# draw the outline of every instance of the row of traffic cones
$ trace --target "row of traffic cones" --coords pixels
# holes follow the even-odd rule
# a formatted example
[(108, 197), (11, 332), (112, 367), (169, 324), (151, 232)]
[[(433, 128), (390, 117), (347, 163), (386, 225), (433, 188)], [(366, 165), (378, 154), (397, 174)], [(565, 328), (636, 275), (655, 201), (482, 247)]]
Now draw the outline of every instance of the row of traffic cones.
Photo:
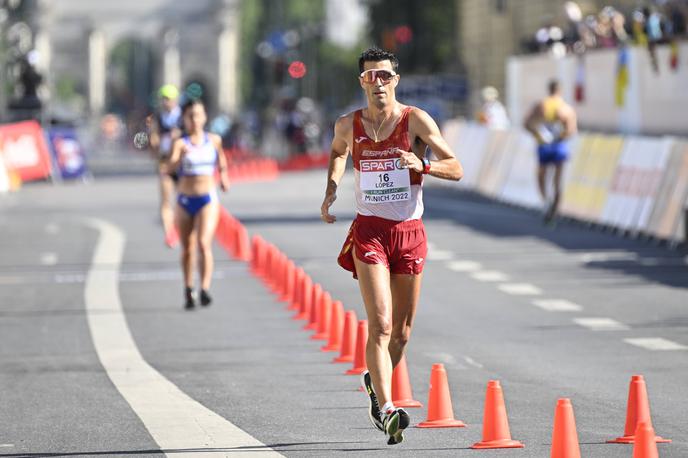
[(228, 161), (227, 173), (230, 181), (262, 181), (275, 179), (279, 174), (279, 169), (278, 164), (274, 159), (266, 158), (252, 158), (238, 162)]
[[(658, 458), (657, 443), (672, 442), (656, 435), (652, 425), (646, 386), (643, 375), (634, 375), (631, 379), (629, 390), (626, 424), (623, 436), (606, 442), (611, 443), (633, 444), (633, 458)], [(555, 412), (551, 454), (551, 458), (581, 458), (574, 415), (571, 401), (565, 397), (558, 400)]]
[[(344, 372), (348, 375), (359, 375), (366, 370), (365, 348), (368, 337), (368, 320), (358, 320), (355, 310), (345, 310), (341, 301), (336, 300), (307, 274), (275, 246), (255, 234), (251, 240), (251, 261), (250, 268), (253, 274), (262, 279), (265, 284), (279, 299), (287, 304), (286, 309), (293, 312), (292, 320), (305, 322), (302, 330), (314, 332), (309, 339), (323, 341), (320, 352), (337, 352), (338, 356), (333, 356), (332, 363), (346, 363), (352, 366)], [(404, 357), (394, 370), (392, 388), (393, 402), (400, 407), (422, 407), (421, 403), (413, 399), (406, 362)]]
[(220, 207), (219, 218), (215, 233), (215, 237), (218, 242), (227, 253), (236, 260), (247, 261), (251, 260), (251, 252), (248, 232), (244, 225), (236, 218), (231, 215), (224, 207)]
[[(326, 342), (319, 349), (323, 352), (340, 352), (333, 358), (332, 363), (351, 363), (352, 367), (344, 372), (349, 375), (359, 375), (366, 370), (365, 348), (368, 337), (368, 320), (357, 320), (355, 310), (344, 310), (342, 302), (336, 300), (275, 246), (256, 235), (251, 240), (251, 269), (280, 300), (287, 303), (286, 310), (294, 312), (291, 319), (305, 322), (302, 330), (315, 332), (309, 338)], [(670, 442), (655, 435), (650, 417), (649, 403), (644, 378), (640, 375), (634, 375), (631, 380), (628, 401), (626, 424), (623, 436), (608, 442), (634, 444), (633, 458), (654, 458), (658, 456), (656, 442)], [(502, 388), (498, 380), (490, 380), (487, 385), (483, 423), (482, 440), (473, 445), (472, 449), (522, 448), (525, 444), (512, 439), (509, 426)], [(418, 424), (417, 428), (434, 428), (465, 427), (465, 423), (455, 418), (444, 364), (434, 364), (431, 371), (426, 420)], [(551, 452), (551, 458), (581, 458), (572, 403), (568, 398), (558, 399), (555, 411)], [(399, 407), (423, 407), (413, 397), (406, 360), (404, 356), (393, 371), (392, 390), (392, 402)]]

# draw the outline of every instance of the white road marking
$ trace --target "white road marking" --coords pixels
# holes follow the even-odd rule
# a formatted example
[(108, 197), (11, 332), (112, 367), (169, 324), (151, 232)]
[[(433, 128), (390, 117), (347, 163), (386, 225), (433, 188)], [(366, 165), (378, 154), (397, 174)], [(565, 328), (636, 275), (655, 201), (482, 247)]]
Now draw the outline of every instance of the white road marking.
[(629, 261), (633, 261), (638, 258), (638, 254), (622, 250), (611, 250), (607, 251), (602, 251), (579, 253), (577, 257), (582, 263), (599, 262), (610, 262)]
[(436, 353), (428, 353), (425, 355), (444, 364), (451, 365), (458, 364), (456, 359), (452, 354), (441, 352)]
[(60, 228), (59, 227), (56, 223), (52, 222), (53, 223), (48, 223), (45, 227), (45, 232), (49, 234), (55, 234), (59, 233)]
[(543, 290), (531, 284), (527, 283), (508, 283), (498, 285), (498, 289), (508, 294), (517, 295), (541, 295)]
[(623, 340), (632, 345), (633, 345), (650, 350), (657, 351), (688, 350), (688, 346), (683, 345), (663, 338), (653, 337), (655, 338), (627, 338)]
[(574, 318), (573, 321), (577, 324), (581, 326), (585, 327), (593, 331), (619, 331), (631, 329), (626, 325), (610, 318), (603, 318), (591, 317), (589, 318)]
[(554, 312), (575, 312), (580, 311), (584, 308), (579, 305), (569, 301), (561, 299), (546, 299), (544, 300), (534, 300), (533, 303), (534, 305), (543, 309), (544, 310)]
[(462, 261), (451, 261), (447, 262), (446, 267), (451, 270), (458, 272), (470, 272), (480, 270), (482, 267), (480, 263), (467, 260)]
[(463, 357), (463, 358), (468, 364), (477, 368), (483, 368), (484, 366), (471, 358), (472, 357), (466, 356)]
[[(204, 453), (228, 457), (245, 456), (282, 456), (231, 423), (188, 396), (147, 363), (139, 352), (128, 327), (119, 298), (118, 275), (124, 248), (125, 236), (120, 229), (102, 220), (88, 219), (87, 224), (101, 232), (85, 286), (85, 302), (89, 326), (96, 351), (102, 364), (113, 384), (139, 417), (161, 450), (180, 450), (182, 453), (171, 452), (169, 456), (196, 456)], [(224, 448), (229, 449), (223, 452), (217, 450)], [(102, 314), (103, 309), (110, 313)]]
[(478, 271), (470, 274), (471, 278), (481, 281), (490, 282), (499, 282), (508, 281), (509, 277), (505, 274), (499, 271)]
[(13, 447), (16, 445), (12, 444), (0, 444), (0, 447), (4, 447), (6, 448)]
[(52, 252), (47, 252), (42, 254), (41, 253), (40, 261), (42, 265), (56, 265), (58, 261), (58, 257), (56, 253)]
[[(122, 282), (140, 282), (163, 281), (178, 281), (181, 277), (181, 273), (178, 269), (171, 271), (125, 272), (119, 274), (119, 280)], [(54, 276), (54, 281), (57, 283), (82, 283), (86, 280), (86, 276), (83, 274), (58, 274)], [(227, 273), (223, 271), (214, 271), (212, 277), (214, 279), (222, 279), (227, 278)]]
[(449, 260), (453, 258), (454, 254), (450, 251), (435, 249), (428, 249), (427, 260), (438, 261)]

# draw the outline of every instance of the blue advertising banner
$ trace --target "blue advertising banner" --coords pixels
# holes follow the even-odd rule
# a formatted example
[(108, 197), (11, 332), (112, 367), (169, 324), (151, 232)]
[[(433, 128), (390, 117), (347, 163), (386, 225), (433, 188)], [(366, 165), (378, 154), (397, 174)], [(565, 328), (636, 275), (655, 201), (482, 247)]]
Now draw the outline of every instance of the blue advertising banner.
[(83, 176), (87, 169), (85, 155), (81, 145), (73, 128), (65, 127), (55, 127), (49, 129), (48, 135), (52, 152), (59, 170), (60, 174), (63, 179), (74, 179)]

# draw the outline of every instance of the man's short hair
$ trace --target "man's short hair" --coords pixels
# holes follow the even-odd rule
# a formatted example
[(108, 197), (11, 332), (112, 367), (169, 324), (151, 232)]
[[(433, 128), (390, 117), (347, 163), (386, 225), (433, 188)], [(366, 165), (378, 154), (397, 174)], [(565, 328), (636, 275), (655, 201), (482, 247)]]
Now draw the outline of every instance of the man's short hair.
[(360, 55), (358, 63), (359, 63), (359, 71), (362, 72), (364, 71), (364, 62), (378, 62), (386, 60), (390, 61), (392, 65), (392, 68), (396, 73), (399, 65), (399, 62), (397, 58), (393, 53), (380, 49), (376, 47), (371, 47), (366, 50)]
[(559, 81), (555, 79), (549, 81), (548, 86), (548, 91), (549, 95), (554, 95), (555, 93), (559, 91), (560, 87)]

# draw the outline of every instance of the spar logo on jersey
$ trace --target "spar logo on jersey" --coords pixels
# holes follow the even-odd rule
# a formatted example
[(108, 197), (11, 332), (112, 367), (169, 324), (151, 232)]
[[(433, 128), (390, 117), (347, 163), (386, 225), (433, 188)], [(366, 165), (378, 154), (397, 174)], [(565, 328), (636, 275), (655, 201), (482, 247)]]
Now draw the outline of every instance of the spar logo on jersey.
[(393, 171), (397, 169), (401, 169), (400, 159), (395, 159), (364, 160), (360, 161), (360, 168), (361, 172), (386, 172)]

